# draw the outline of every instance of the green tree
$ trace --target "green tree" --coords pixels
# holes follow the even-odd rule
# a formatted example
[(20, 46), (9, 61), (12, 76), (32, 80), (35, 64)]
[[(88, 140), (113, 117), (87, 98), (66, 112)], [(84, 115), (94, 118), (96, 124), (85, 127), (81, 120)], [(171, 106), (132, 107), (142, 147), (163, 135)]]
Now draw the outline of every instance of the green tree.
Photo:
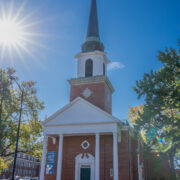
[[(8, 165), (10, 158), (13, 154), (15, 149), (15, 145), (17, 132), (18, 121), (20, 106), (20, 101), (21, 93), (19, 89), (14, 82), (10, 80), (9, 76), (12, 75), (18, 80), (18, 79), (15, 75), (15, 69), (10, 69), (4, 70), (0, 68), (0, 158), (1, 156), (0, 163), (0, 171)], [(42, 129), (41, 122), (39, 119), (39, 112), (44, 109), (44, 103), (39, 101), (36, 95), (37, 91), (35, 88), (35, 82), (29, 81), (21, 82), (21, 86), (24, 90), (24, 96), (22, 116), (21, 126), (20, 133), (19, 146), (18, 150), (21, 152), (28, 153), (34, 155), (38, 155), (39, 161), (42, 147), (41, 137), (42, 133)]]
[(162, 67), (156, 71), (152, 71), (144, 76), (142, 80), (136, 82), (136, 86), (133, 87), (139, 98), (144, 97), (145, 101), (143, 112), (138, 111), (138, 117), (135, 122), (134, 126), (137, 131), (141, 131), (145, 132), (147, 143), (147, 145), (161, 154), (166, 155), (169, 160), (169, 165), (171, 172), (171, 179), (176, 180), (176, 174), (174, 164), (174, 158), (179, 155), (180, 151), (180, 48), (178, 52), (172, 48), (170, 49), (166, 49), (164, 52), (160, 51), (158, 56), (158, 60), (162, 63)]

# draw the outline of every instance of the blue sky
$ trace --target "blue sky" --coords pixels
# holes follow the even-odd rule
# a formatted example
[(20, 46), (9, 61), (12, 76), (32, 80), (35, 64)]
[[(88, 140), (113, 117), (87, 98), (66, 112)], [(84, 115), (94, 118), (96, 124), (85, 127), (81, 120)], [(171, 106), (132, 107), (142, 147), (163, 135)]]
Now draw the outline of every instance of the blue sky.
[[(73, 57), (81, 50), (81, 46), (85, 39), (87, 29), (90, 6), (90, 0), (40, 0), (36, 1), (14, 0), (12, 16), (14, 16), (23, 3), (26, 2), (17, 20), (27, 17), (24, 24), (32, 24), (26, 28), (28, 32), (32, 33), (36, 36), (29, 36), (31, 42), (22, 44), (30, 54), (26, 53), (21, 47), (20, 51), (22, 55), (21, 58), (12, 47), (12, 54), (6, 52), (4, 56), (0, 56), (0, 66), (4, 68), (8, 67), (12, 67), (16, 69), (20, 80), (32, 80), (37, 82), (38, 95), (39, 99), (45, 102), (46, 109), (41, 114), (42, 119), (46, 115), (50, 115), (69, 102), (70, 87), (67, 80), (76, 76), (76, 61)], [(166, 47), (178, 47), (177, 41), (180, 36), (180, 15), (179, 10), (180, 4), (180, 0), (152, 0), (148, 1), (144, 0), (97, 0), (98, 6), (100, 33), (101, 39), (105, 46), (108, 57), (114, 64), (117, 68), (109, 71), (108, 75), (115, 89), (113, 96), (113, 114), (121, 119), (126, 119), (128, 111), (128, 105), (132, 106), (141, 104), (144, 100), (138, 100), (136, 95), (132, 88), (136, 81), (142, 79), (143, 74), (148, 72), (152, 69), (155, 70), (162, 65), (157, 61), (158, 50), (162, 50)], [(0, 7), (4, 9), (7, 15), (11, 6), (12, 1), (8, 0), (0, 0)], [(0, 20), (2, 15), (0, 11)], [(0, 49), (2, 53), (2, 45)]]

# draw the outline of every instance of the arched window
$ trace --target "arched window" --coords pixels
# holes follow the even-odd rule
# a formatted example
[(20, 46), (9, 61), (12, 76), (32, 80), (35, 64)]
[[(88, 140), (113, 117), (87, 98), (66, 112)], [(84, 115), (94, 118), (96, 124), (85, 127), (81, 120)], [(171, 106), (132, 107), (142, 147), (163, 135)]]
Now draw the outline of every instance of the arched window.
[(106, 72), (105, 71), (105, 64), (103, 62), (103, 73), (104, 77)]
[(93, 61), (90, 59), (89, 58), (86, 62), (85, 67), (85, 77), (91, 77), (93, 74)]

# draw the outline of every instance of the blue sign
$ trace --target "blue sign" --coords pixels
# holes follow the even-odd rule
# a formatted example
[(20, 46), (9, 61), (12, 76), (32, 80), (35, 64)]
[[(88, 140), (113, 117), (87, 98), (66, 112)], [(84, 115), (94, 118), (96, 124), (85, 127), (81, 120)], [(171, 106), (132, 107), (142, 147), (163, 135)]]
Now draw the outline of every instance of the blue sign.
[(47, 152), (46, 167), (46, 174), (55, 174), (55, 170), (56, 160), (56, 152)]

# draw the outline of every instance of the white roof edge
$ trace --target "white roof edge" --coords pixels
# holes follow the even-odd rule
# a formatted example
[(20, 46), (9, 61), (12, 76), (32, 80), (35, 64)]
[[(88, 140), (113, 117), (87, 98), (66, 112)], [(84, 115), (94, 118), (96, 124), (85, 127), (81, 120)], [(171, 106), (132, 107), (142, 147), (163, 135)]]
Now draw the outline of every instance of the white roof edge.
[(52, 115), (45, 120), (45, 121), (40, 124), (43, 125), (43, 126), (54, 118), (58, 116), (59, 114), (63, 112), (70, 107), (75, 103), (78, 101), (81, 101), (87, 104), (93, 108), (95, 108), (97, 110), (110, 118), (111, 118), (115, 121), (114, 122), (118, 123), (122, 123), (121, 122), (119, 119), (108, 113), (96, 106), (91, 103), (80, 97), (78, 97), (71, 102), (63, 107), (57, 111)]
[(92, 55), (97, 54), (104, 55), (108, 54), (105, 52), (101, 52), (103, 51), (95, 50), (97, 51), (89, 52), (84, 52), (86, 53), (82, 52), (81, 52), (76, 55), (75, 56), (76, 59), (83, 56)]
[(69, 126), (78, 126), (83, 125), (81, 126), (86, 125), (98, 125), (111, 124), (115, 124), (118, 122), (112, 122), (114, 121), (110, 122), (102, 122), (94, 123), (96, 122), (92, 123), (85, 123), (71, 124), (66, 124), (52, 125), (46, 125), (43, 127), (56, 127)]

